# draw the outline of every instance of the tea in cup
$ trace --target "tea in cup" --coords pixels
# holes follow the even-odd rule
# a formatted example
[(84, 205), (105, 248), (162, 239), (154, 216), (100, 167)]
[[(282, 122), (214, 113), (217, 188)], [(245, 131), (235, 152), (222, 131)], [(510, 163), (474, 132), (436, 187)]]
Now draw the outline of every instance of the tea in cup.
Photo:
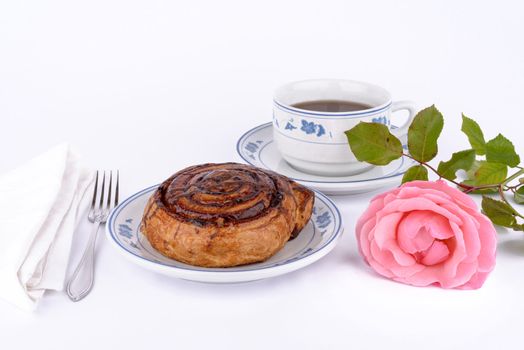
[[(319, 79), (293, 82), (278, 88), (275, 93), (273, 108), (273, 128), (274, 140), (283, 158), (293, 167), (302, 172), (325, 176), (341, 176), (357, 174), (369, 169), (372, 165), (358, 161), (351, 151), (345, 132), (361, 122), (373, 122), (385, 124), (394, 135), (401, 139), (405, 138), (409, 126), (416, 113), (416, 109), (413, 103), (406, 101), (392, 101), (391, 94), (383, 88), (367, 83), (348, 80)], [(392, 112), (406, 110), (410, 113), (406, 122), (401, 126), (393, 126), (390, 119)]]

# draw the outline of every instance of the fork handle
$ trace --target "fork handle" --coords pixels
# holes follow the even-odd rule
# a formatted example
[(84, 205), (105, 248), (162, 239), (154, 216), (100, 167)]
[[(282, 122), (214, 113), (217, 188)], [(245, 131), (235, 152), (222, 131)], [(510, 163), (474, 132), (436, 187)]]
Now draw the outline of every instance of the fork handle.
[(94, 261), (96, 242), (99, 228), (101, 224), (100, 222), (95, 222), (87, 245), (83, 255), (74, 272), (67, 284), (66, 291), (70, 299), (74, 302), (80, 301), (82, 299), (91, 291), (94, 281)]

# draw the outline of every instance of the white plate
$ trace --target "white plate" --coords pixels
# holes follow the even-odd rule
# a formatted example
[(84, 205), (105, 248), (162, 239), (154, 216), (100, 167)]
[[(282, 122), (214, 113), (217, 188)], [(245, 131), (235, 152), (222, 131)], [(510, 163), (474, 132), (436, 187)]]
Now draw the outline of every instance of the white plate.
[(355, 175), (339, 177), (333, 177), (321, 176), (300, 172), (289, 165), (281, 156), (273, 139), (272, 122), (254, 128), (245, 133), (237, 142), (237, 152), (247, 163), (265, 169), (271, 170), (295, 180), (310, 188), (317, 190), (330, 195), (339, 195), (354, 194), (366, 192), (389, 186), (395, 186), (400, 184), (402, 176), (409, 167), (413, 165), (413, 162), (402, 157), (385, 166), (376, 166), (363, 173)]
[(171, 276), (188, 280), (213, 283), (229, 283), (251, 281), (281, 275), (304, 267), (320, 259), (334, 248), (343, 230), (340, 212), (332, 201), (323, 194), (316, 192), (312, 218), (296, 239), (288, 242), (283, 249), (265, 262), (229, 268), (206, 268), (188, 265), (163, 256), (155, 250), (141, 233), (139, 228), (144, 208), (149, 198), (159, 185), (156, 185), (143, 190), (128, 198), (112, 211), (106, 226), (106, 232), (117, 251), (133, 262), (150, 270)]

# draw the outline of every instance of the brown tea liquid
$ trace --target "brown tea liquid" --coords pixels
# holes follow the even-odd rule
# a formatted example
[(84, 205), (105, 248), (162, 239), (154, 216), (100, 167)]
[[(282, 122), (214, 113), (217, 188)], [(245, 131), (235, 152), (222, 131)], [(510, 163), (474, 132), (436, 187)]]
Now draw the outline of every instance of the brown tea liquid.
[(293, 107), (305, 110), (320, 112), (330, 112), (328, 113), (347, 112), (359, 111), (372, 108), (372, 106), (362, 103), (344, 100), (317, 100), (315, 101), (308, 101), (297, 103), (292, 105)]

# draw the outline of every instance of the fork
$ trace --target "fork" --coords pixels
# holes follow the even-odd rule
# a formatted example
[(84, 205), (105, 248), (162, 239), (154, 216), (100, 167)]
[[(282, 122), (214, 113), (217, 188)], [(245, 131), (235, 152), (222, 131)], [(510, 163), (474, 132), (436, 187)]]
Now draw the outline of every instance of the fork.
[[(109, 177), (104, 170), (102, 177), (100, 193), (98, 195), (99, 171), (96, 170), (94, 190), (90, 209), (88, 215), (88, 220), (94, 225), (87, 245), (80, 261), (73, 274), (67, 283), (66, 292), (70, 299), (75, 302), (79, 301), (89, 294), (94, 284), (94, 263), (96, 242), (97, 236), (100, 226), (106, 223), (109, 214), (112, 209), (118, 205), (119, 195), (119, 172), (117, 169), (116, 174), (116, 181), (113, 200), (112, 194), (113, 190), (113, 172), (109, 171)], [(105, 194), (106, 178), (108, 176), (108, 186), (107, 195)]]

